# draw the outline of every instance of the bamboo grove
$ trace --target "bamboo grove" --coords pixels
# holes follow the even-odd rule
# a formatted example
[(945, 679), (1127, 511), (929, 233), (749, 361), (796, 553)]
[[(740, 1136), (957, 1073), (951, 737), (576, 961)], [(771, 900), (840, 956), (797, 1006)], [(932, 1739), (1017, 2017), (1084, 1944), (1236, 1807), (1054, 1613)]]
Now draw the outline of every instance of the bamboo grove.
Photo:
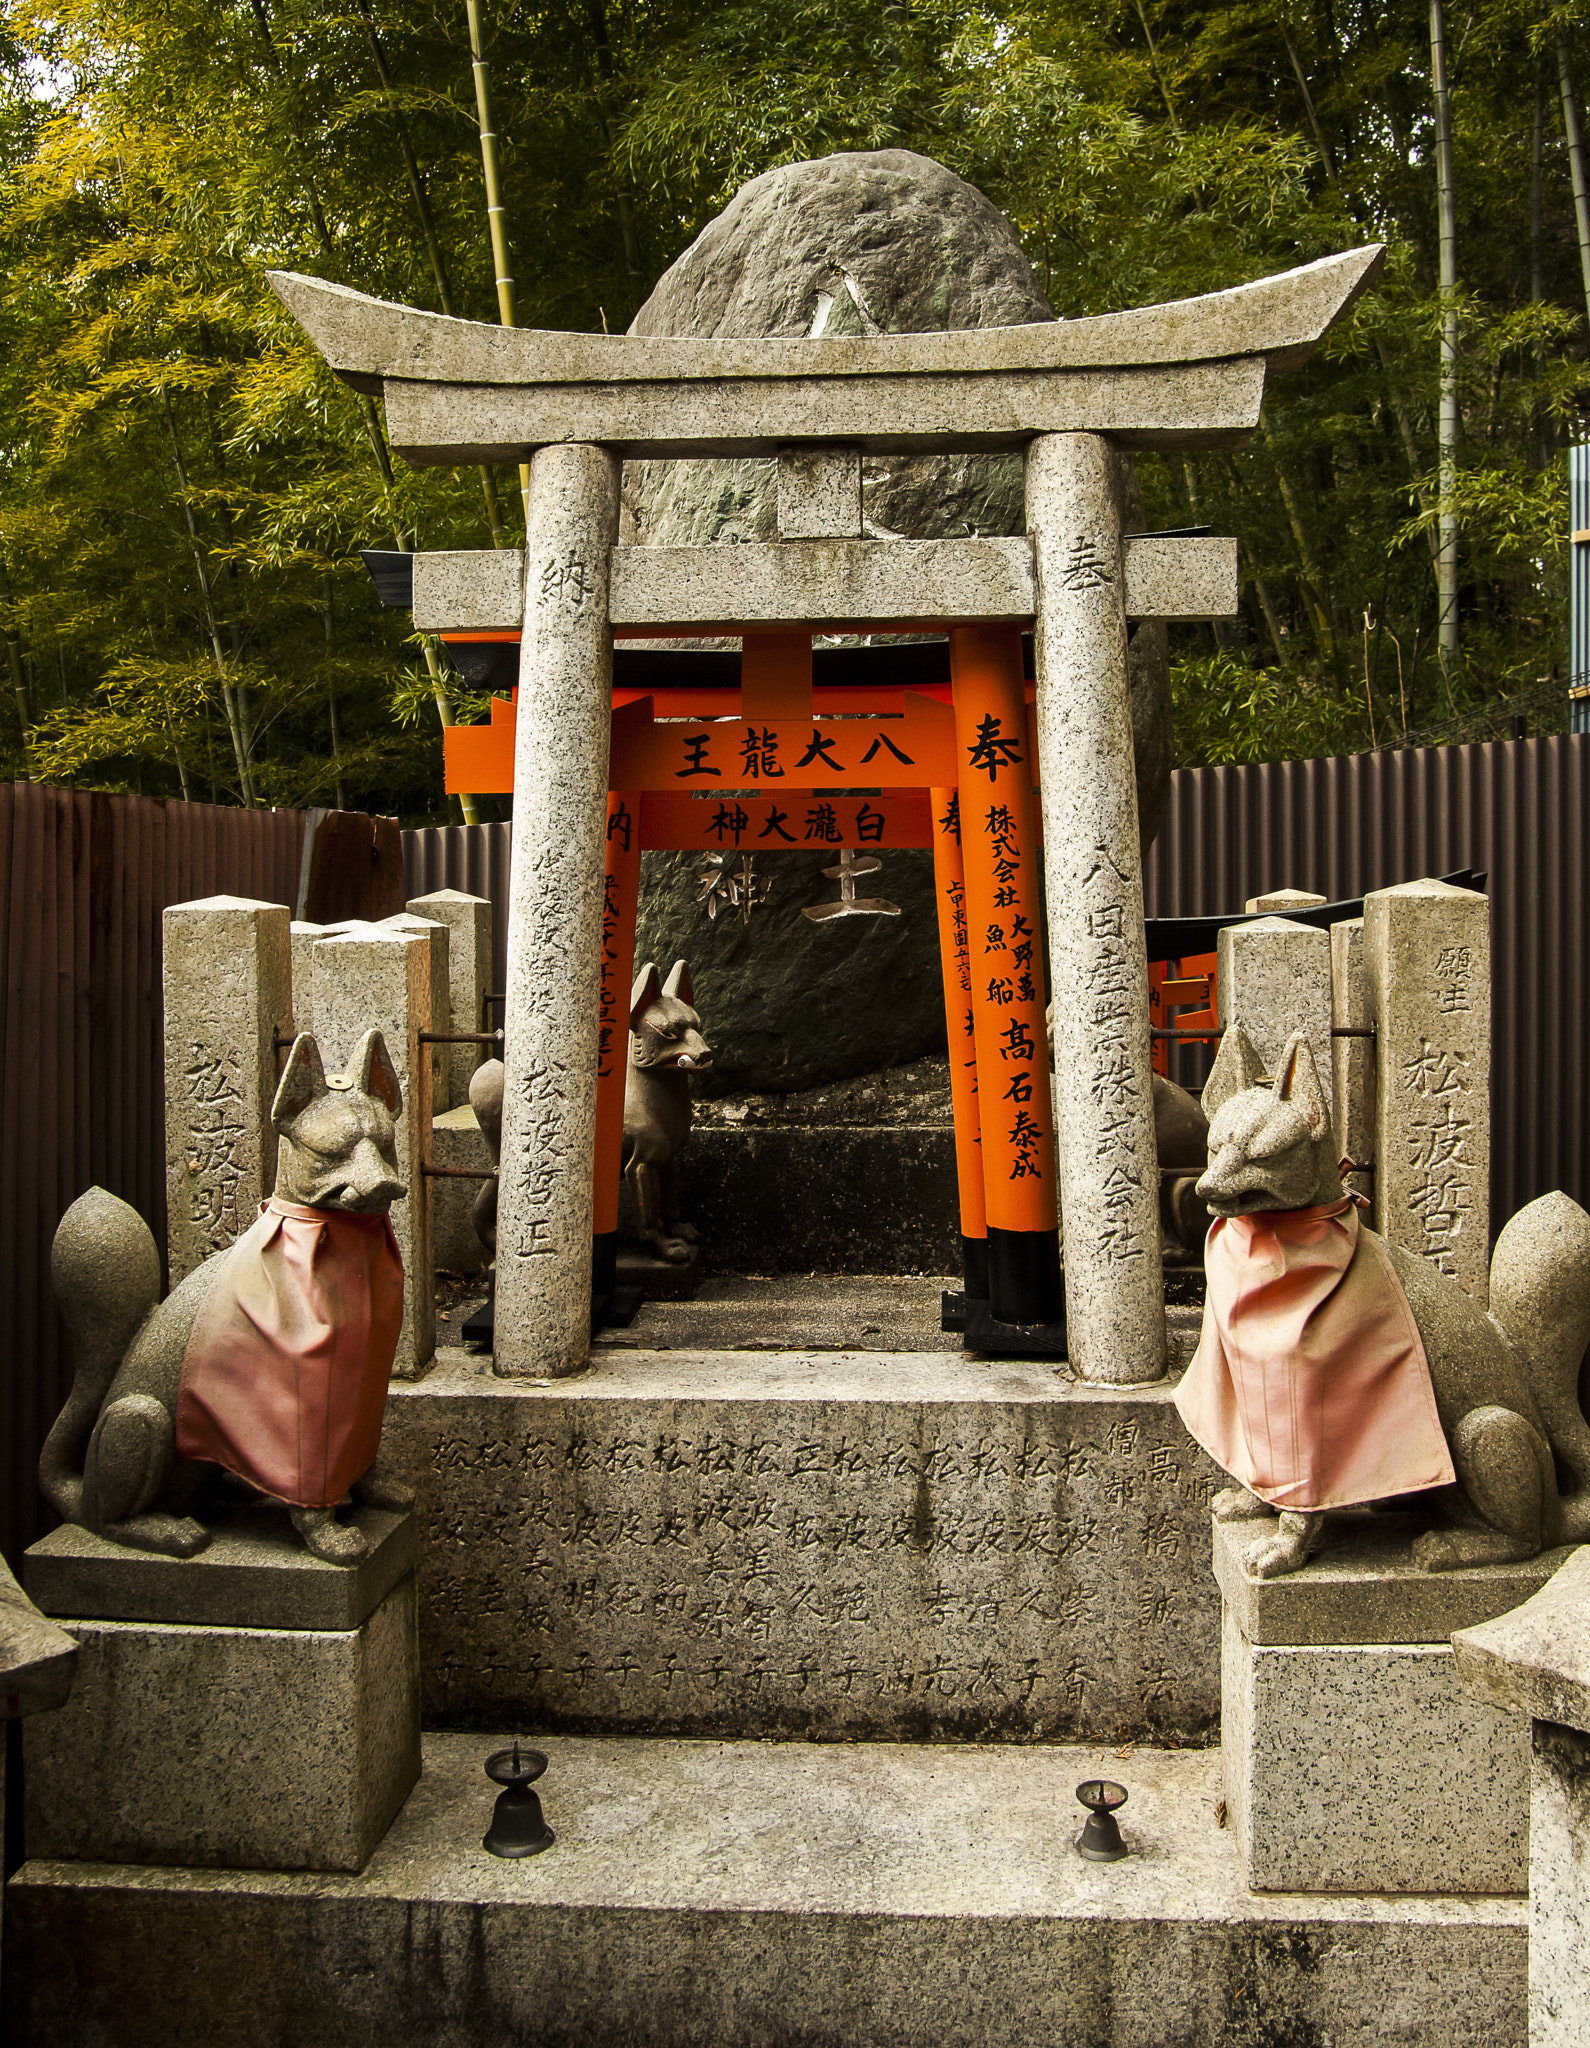
[(1518, 706), (1560, 724), (1566, 677), (1567, 450), (1589, 392), (1590, 203), (1576, 79), (1590, 91), (1590, 29), (1578, 8), (1359, 0), (1050, 0), (970, 6), (959, 0), (628, 0), (356, 0), (333, 10), (294, 0), (19, 0), (0, 35), (0, 608), (7, 663), (0, 733), (6, 775), (242, 804), (348, 804), (441, 821), (440, 727), (487, 710), (372, 592), (360, 548), (513, 545), (522, 520), (516, 472), (416, 473), (389, 459), (378, 408), (332, 382), (262, 284), (266, 267), (309, 270), (383, 296), (480, 319), (618, 331), (664, 269), (744, 180), (777, 163), (849, 148), (915, 147), (970, 178), (1011, 216), (1061, 317), (1212, 290), (1376, 237), (1392, 248), (1386, 278), (1303, 375), (1277, 381), (1261, 433), (1242, 454), (1142, 462), (1151, 525), (1206, 524), (1242, 539), (1242, 618), (1174, 642), (1179, 757), (1187, 762), (1272, 758), (1382, 746)]

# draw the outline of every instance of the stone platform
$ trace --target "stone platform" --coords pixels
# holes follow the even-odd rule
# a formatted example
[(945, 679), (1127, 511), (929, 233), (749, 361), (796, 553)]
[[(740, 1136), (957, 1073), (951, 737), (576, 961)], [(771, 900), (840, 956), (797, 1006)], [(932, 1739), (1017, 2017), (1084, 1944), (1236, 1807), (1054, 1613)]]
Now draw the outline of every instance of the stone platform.
[(382, 1464), (418, 1489), (423, 1714), (428, 1727), (496, 1727), (510, 1721), (570, 1733), (934, 1740), (1209, 1739), (1219, 1713), (1219, 1597), (1210, 1569), (1209, 1503), (1222, 1475), (1187, 1439), (1165, 1382), (1146, 1388), (1083, 1387), (1049, 1367), (900, 1352), (701, 1353), (600, 1350), (587, 1374), (552, 1382), (495, 1379), (486, 1359), (449, 1350), (422, 1382), (392, 1387)]
[[(543, 1857), (503, 1863), (480, 1849), (495, 1793), (480, 1765), (499, 1737), (427, 1737), (423, 1780), (361, 1877), (227, 1874), (30, 1862), (10, 1886), (6, 1973), (12, 2039), (59, 2048), (161, 2048), (185, 2039), (213, 2048), (469, 2048), (530, 2039), (545, 2047), (812, 2048), (837, 2041), (957, 2048), (1193, 2048), (1330, 2043), (1332, 2048), (1523, 2048), (1527, 1943), (1522, 1900), (1251, 1897), (1242, 1890), (1232, 1838), (1216, 1824), (1220, 1762), (1213, 1752), (552, 1740), (541, 1792), (558, 1843)], [(1076, 1782), (1104, 1771), (1130, 1788), (1121, 1826), (1133, 1854), (1114, 1866), (1087, 1864), (1074, 1854)]]

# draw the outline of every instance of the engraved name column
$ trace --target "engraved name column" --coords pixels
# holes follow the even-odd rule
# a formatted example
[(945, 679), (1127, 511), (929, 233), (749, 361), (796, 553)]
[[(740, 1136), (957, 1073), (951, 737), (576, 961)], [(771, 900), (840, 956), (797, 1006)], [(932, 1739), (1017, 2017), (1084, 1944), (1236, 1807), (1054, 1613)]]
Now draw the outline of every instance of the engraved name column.
[(260, 1203), (274, 1185), (277, 1143), (267, 1120), (278, 1080), (274, 1036), (289, 1026), (291, 1005), (289, 910), (282, 905), (220, 895), (167, 907), (163, 915), (163, 970), (169, 1270), (173, 1287), (214, 1252), (228, 1246), (253, 1223)]
[(1164, 1375), (1165, 1342), (1141, 869), (1128, 683), (1121, 488), (1118, 460), (1106, 439), (1089, 433), (1038, 436), (1026, 457), (1026, 509), (1037, 565), (1037, 710), (1056, 1053), (1056, 1110), (1070, 1361), (1083, 1378), (1118, 1383), (1151, 1381)]
[(1489, 1236), (1488, 1232), (1490, 1003), (1489, 903), (1483, 894), (1426, 879), (1373, 893), (1364, 902), (1364, 951), (1378, 1071), (1373, 1223), (1386, 1238), (1419, 1254), (1458, 1282), (1482, 1307), (1488, 1302)]
[(494, 1366), (499, 1375), (567, 1374), (581, 1369), (588, 1355), (593, 1212), (593, 1163), (612, 672), (608, 554), (617, 537), (620, 465), (616, 456), (587, 444), (541, 448), (531, 463), (515, 767)]

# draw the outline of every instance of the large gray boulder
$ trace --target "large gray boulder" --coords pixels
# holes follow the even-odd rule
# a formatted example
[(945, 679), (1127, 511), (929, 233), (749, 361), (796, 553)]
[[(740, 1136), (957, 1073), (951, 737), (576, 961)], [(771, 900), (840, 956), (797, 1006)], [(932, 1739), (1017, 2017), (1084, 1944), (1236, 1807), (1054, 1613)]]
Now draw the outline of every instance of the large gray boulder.
[[(1055, 317), (1010, 225), (986, 197), (938, 163), (909, 151), (888, 149), (783, 166), (748, 183), (662, 278), (631, 326), (634, 333), (751, 336), (928, 331), (1026, 323)], [(644, 864), (637, 960), (690, 957), (707, 1033), (718, 1054), (710, 1090), (807, 1088), (942, 1050), (945, 1033), (929, 853), (889, 855), (880, 891), (903, 908), (902, 918), (812, 925), (798, 908), (837, 892), (820, 878), (821, 856), (790, 853), (759, 858), (775, 893), (747, 927), (721, 917), (711, 925), (697, 902), (699, 856), (648, 855)], [(776, 540), (776, 466), (769, 460), (629, 463), (624, 478), (624, 539), (644, 545), (701, 545)], [(864, 466), (864, 517), (868, 533), (916, 539), (1024, 531), (1020, 456), (870, 458)], [(1165, 628), (1147, 625), (1133, 635), (1131, 673), (1140, 816), (1146, 847), (1158, 826), (1173, 758)]]

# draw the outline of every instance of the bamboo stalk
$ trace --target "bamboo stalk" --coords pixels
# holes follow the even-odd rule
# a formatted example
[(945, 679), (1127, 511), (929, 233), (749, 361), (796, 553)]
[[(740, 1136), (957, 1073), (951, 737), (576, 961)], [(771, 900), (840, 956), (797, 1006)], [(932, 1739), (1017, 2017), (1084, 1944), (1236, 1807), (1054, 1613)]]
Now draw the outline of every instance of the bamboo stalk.
[(1555, 32), (1564, 130), (1567, 140), (1582, 274), (1588, 315), (1590, 311), (1590, 189), (1587, 185), (1584, 144), (1571, 76), (1566, 36), (1560, 24)]
[(1438, 459), (1439, 484), (1438, 545), (1435, 559), (1438, 597), (1438, 657), (1451, 689), (1449, 671), (1459, 652), (1458, 585), (1458, 527), (1454, 504), (1459, 413), (1457, 384), (1458, 330), (1454, 164), (1443, 0), (1430, 0), (1431, 67), (1436, 139), (1439, 287), (1443, 306), (1439, 366)]
[[(466, 5), (487, 207), (488, 227), (492, 252), (500, 325), (516, 327), (515, 281), (511, 273), (505, 205), (502, 196), (498, 139), (492, 113), (489, 69), (484, 51), (479, 0), (466, 0)], [(529, 464), (519, 464), (521, 496), (527, 522), (529, 510)]]

